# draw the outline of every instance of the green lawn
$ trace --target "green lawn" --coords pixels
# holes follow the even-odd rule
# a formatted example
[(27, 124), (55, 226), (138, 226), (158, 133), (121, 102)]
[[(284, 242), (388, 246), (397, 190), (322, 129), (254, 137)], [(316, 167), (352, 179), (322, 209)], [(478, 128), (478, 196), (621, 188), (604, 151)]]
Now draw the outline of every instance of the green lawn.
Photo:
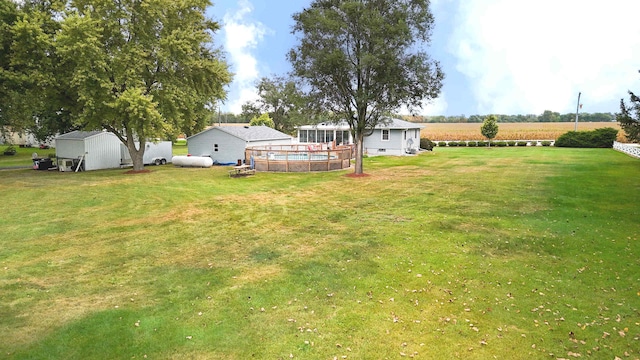
[(377, 157), (365, 159), (366, 178), (345, 177), (346, 172), (299, 174), (262, 173), (246, 178), (228, 178), (226, 168), (194, 169), (166, 166), (150, 167), (151, 173), (127, 176), (124, 170), (66, 173), (19, 170), (0, 170), (0, 200), (4, 206), (0, 224), (0, 358), (17, 359), (167, 359), (396, 359), (406, 357), (426, 359), (554, 359), (558, 358), (639, 359), (640, 350), (640, 161), (609, 149), (538, 148), (444, 148), (414, 157)]

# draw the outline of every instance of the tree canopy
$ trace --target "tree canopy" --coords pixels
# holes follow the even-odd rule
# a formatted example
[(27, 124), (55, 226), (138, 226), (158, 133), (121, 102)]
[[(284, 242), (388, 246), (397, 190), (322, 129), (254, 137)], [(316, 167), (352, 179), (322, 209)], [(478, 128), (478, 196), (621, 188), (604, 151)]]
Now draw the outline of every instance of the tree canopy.
[(496, 137), (498, 130), (497, 117), (494, 115), (490, 115), (485, 118), (485, 119), (481, 127), (481, 134), (485, 137), (490, 140)]
[(250, 122), (250, 126), (266, 126), (272, 128), (274, 128), (274, 122), (271, 118), (268, 113), (263, 113), (262, 115), (256, 116), (253, 117)]
[(264, 77), (257, 84), (259, 99), (254, 102), (247, 102), (242, 107), (243, 111), (242, 116), (246, 118), (252, 118), (258, 116), (263, 113), (267, 113), (272, 120), (275, 129), (286, 133), (294, 133), (296, 125), (302, 125), (307, 106), (307, 101), (294, 80), (279, 76), (274, 76), (270, 78)]
[(0, 124), (4, 130), (10, 130), (16, 132), (30, 132), (39, 140), (43, 141), (54, 134), (66, 131), (73, 127), (73, 114), (78, 105), (74, 91), (69, 85), (69, 69), (63, 66), (55, 45), (55, 37), (60, 29), (61, 12), (65, 6), (64, 1), (43, 1), (31, 0), (18, 3), (11, 1), (0, 1), (0, 48), (0, 96), (2, 100), (0, 107)]
[(625, 104), (624, 99), (621, 99), (620, 106), (620, 113), (616, 114), (616, 118), (625, 133), (628, 140), (634, 142), (640, 142), (640, 97), (636, 96), (633, 92), (629, 91), (630, 99), (630, 105)]
[(403, 106), (412, 109), (421, 107), (424, 102), (436, 98), (440, 91), (444, 75), (438, 62), (432, 60), (424, 50), (430, 39), (434, 22), (428, 0), (314, 0), (309, 7), (293, 16), (295, 22), (293, 33), (299, 35), (299, 43), (287, 55), (293, 67), (293, 75), (302, 80), (307, 92), (314, 95), (314, 102), (323, 111), (329, 112), (338, 120), (345, 120), (349, 125), (357, 146), (355, 173), (362, 173), (363, 138), (371, 133), (378, 124), (385, 121), (385, 117)]
[[(65, 114), (74, 127), (88, 130), (105, 129), (117, 135), (129, 150), (136, 171), (141, 169), (146, 141), (174, 136), (180, 133), (194, 133), (209, 123), (215, 102), (226, 97), (224, 86), (231, 81), (231, 75), (220, 51), (213, 47), (212, 34), (219, 29), (218, 24), (205, 17), (205, 10), (211, 3), (207, 0), (150, 0), (146, 1), (126, 0), (112, 1), (100, 0), (45, 1), (30, 0), (17, 7), (18, 19), (11, 26), (12, 43), (17, 45), (11, 49), (9, 64), (12, 77), (0, 76), (0, 92), (7, 88), (17, 95), (11, 98), (9, 111), (0, 110), (1, 114), (11, 113), (14, 125), (20, 117), (36, 123), (46, 121), (49, 117), (53, 123), (61, 123)], [(4, 0), (0, 16), (12, 15)], [(7, 79), (16, 79), (8, 87)]]

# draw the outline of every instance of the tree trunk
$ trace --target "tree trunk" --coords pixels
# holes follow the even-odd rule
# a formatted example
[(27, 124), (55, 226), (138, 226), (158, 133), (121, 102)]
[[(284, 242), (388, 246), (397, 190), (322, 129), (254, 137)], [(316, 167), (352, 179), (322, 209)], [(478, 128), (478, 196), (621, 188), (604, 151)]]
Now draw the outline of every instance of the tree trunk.
[(364, 151), (363, 143), (363, 139), (364, 137), (362, 133), (358, 133), (357, 132), (355, 141), (356, 143), (356, 152), (355, 165), (355, 169), (354, 173), (357, 174), (363, 174), (363, 149)]
[(144, 170), (144, 160), (143, 160), (145, 149), (145, 141), (141, 140), (139, 145), (139, 149), (137, 148), (134, 140), (130, 137), (129, 137), (126, 144), (133, 164), (133, 171), (139, 171)]

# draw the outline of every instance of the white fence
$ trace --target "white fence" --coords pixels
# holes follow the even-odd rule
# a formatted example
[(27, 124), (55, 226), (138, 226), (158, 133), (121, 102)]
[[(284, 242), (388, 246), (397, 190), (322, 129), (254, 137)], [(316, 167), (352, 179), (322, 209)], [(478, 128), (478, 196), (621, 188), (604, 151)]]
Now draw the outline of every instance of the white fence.
[(613, 145), (614, 149), (625, 153), (633, 157), (640, 158), (640, 146), (637, 144), (630, 144), (620, 143), (616, 141), (615, 141)]

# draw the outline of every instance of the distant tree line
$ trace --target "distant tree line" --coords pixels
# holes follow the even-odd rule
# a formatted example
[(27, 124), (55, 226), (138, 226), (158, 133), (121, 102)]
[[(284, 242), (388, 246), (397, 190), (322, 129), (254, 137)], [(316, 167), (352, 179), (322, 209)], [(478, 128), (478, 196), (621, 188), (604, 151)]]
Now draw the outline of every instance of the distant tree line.
[[(575, 122), (575, 113), (571, 113), (561, 114), (557, 112), (546, 111), (542, 114), (538, 115), (533, 114), (523, 115), (495, 115), (498, 123), (513, 123), (536, 122)], [(463, 115), (445, 116), (441, 115), (437, 116), (411, 116), (394, 114), (393, 117), (400, 118), (413, 122), (432, 123), (482, 123), (487, 117), (483, 115), (475, 115), (467, 116)], [(210, 124), (213, 125), (228, 123), (249, 123), (254, 116), (260, 112), (251, 112), (247, 111), (240, 114), (236, 114), (229, 112), (214, 113), (211, 117)], [(579, 122), (609, 122), (616, 120), (616, 115), (612, 113), (579, 113)]]
[[(562, 114), (548, 110), (545, 110), (542, 114), (538, 115), (533, 114), (521, 115), (503, 115), (499, 114), (495, 115), (498, 123), (550, 122), (575, 122), (575, 113), (570, 113)], [(400, 116), (403, 118), (412, 122), (435, 123), (482, 123), (486, 117), (482, 115), (472, 115), (468, 116), (462, 115), (454, 116)], [(615, 120), (615, 114), (609, 113), (579, 113), (579, 122), (609, 122)]]
[(222, 112), (216, 113), (211, 115), (209, 125), (214, 125), (230, 123), (249, 123), (252, 117), (244, 114), (236, 114), (229, 112)]

